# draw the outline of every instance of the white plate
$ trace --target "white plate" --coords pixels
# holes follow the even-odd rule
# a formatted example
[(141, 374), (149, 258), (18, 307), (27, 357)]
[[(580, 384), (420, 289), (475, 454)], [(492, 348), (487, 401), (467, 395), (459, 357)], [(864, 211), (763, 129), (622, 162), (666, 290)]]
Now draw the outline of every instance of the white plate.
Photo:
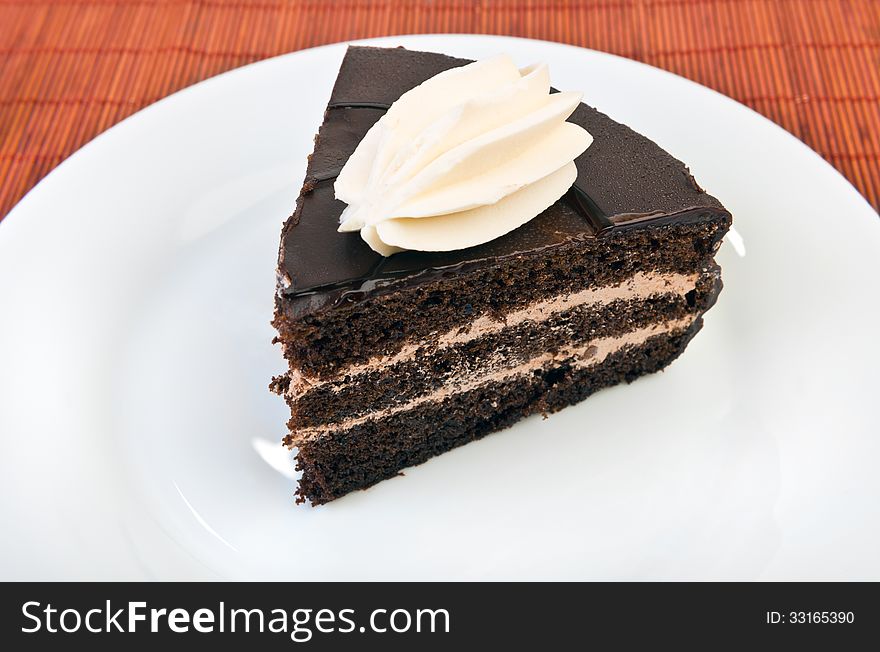
[(734, 212), (736, 230), (720, 253), (726, 287), (700, 335), (666, 372), (609, 390), (546, 420), (531, 418), (506, 431), (439, 457), (396, 478), (318, 509), (293, 505), (292, 457), (280, 447), (287, 410), (266, 384), (283, 367), (280, 352), (270, 344), (275, 262), (280, 225), (293, 206), (309, 151), (345, 47), (334, 45), (283, 56), (223, 74), (165, 99), (109, 130), (64, 162), (17, 206), (0, 227), (0, 578), (514, 579), (880, 578), (878, 362), (880, 219), (843, 178), (795, 138), (741, 105), (677, 76), (610, 55), (538, 41), (478, 36), (417, 36), (373, 42), (475, 57), (507, 51), (521, 63), (548, 60), (557, 87), (583, 90), (587, 101), (651, 137), (690, 165), (700, 181)]

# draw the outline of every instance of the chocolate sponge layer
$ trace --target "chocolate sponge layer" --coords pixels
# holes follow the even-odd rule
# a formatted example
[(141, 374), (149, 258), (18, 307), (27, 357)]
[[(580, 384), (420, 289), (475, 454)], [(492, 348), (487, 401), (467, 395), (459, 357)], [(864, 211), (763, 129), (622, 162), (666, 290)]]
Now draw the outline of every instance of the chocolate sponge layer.
[(713, 256), (730, 223), (729, 215), (707, 215), (702, 222), (654, 225), (618, 232), (602, 238), (591, 238), (499, 261), (494, 264), (385, 294), (377, 292), (368, 299), (299, 318), (288, 309), (291, 301), (284, 295), (278, 295), (274, 323), (290, 367), (310, 376), (333, 378), (341, 368), (366, 361), (373, 356), (394, 354), (406, 344), (458, 326), (465, 326), (481, 315), (496, 315), (500, 317), (539, 298), (551, 297), (589, 287), (612, 285), (628, 278), (637, 272), (697, 272), (714, 266)]
[(688, 292), (660, 294), (643, 298), (579, 306), (554, 314), (548, 319), (540, 321), (527, 320), (511, 326), (497, 325), (497, 330), (469, 340), (445, 346), (438, 346), (430, 341), (423, 342), (407, 356), (390, 364), (377, 363), (375, 368), (358, 373), (341, 372), (336, 380), (313, 383), (300, 381), (291, 388), (289, 375), (278, 378), (274, 386), (276, 392), (285, 396), (291, 410), (290, 429), (296, 429), (337, 422), (401, 404), (444, 387), (453, 387), (487, 372), (517, 365), (546, 352), (589, 343), (593, 339), (618, 335), (639, 327), (701, 313), (715, 300), (720, 272), (714, 265), (702, 275)]
[(299, 443), (296, 466), (302, 473), (297, 494), (299, 502), (307, 501), (318, 505), (399, 474), (400, 470), (424, 462), (432, 457), (511, 425), (528, 415), (553, 412), (581, 401), (599, 389), (623, 382), (631, 382), (639, 376), (663, 369), (682, 352), (690, 339), (702, 326), (701, 318), (683, 333), (653, 337), (640, 347), (630, 348), (610, 356), (599, 366), (578, 369), (564, 365), (541, 371), (526, 377), (489, 385), (470, 392), (456, 395), (440, 403), (430, 403), (385, 419), (373, 420), (345, 430), (329, 430), (322, 436)]

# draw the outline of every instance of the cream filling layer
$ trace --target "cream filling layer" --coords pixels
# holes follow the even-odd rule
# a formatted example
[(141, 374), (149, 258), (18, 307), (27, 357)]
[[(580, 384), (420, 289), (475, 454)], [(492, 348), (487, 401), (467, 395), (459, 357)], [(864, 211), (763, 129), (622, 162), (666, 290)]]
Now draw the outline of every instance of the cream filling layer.
[(652, 337), (682, 331), (691, 326), (697, 317), (689, 316), (633, 330), (621, 335), (597, 339), (587, 344), (562, 348), (554, 353), (548, 352), (515, 366), (476, 376), (470, 379), (446, 385), (433, 392), (415, 398), (404, 404), (394, 406), (332, 424), (301, 429), (292, 432), (291, 449), (298, 442), (331, 431), (347, 430), (368, 421), (380, 419), (413, 409), (423, 404), (439, 402), (455, 394), (464, 393), (491, 383), (509, 380), (519, 376), (523, 376), (554, 363), (566, 361), (575, 368), (585, 368), (602, 363), (609, 356), (628, 347), (642, 344)]
[(401, 350), (392, 355), (376, 356), (364, 363), (352, 365), (340, 371), (335, 379), (321, 379), (302, 375), (298, 370), (292, 370), (287, 396), (293, 401), (317, 387), (345, 378), (367, 373), (414, 358), (418, 351), (427, 346), (432, 346), (435, 350), (468, 342), (526, 322), (543, 322), (558, 314), (574, 308), (592, 305), (600, 306), (620, 300), (632, 300), (645, 299), (657, 295), (672, 294), (683, 295), (695, 288), (699, 274), (639, 272), (620, 284), (587, 289), (538, 301), (506, 315), (505, 319), (500, 320), (487, 316), (481, 316), (465, 327), (454, 328), (439, 336), (436, 340), (405, 345)]

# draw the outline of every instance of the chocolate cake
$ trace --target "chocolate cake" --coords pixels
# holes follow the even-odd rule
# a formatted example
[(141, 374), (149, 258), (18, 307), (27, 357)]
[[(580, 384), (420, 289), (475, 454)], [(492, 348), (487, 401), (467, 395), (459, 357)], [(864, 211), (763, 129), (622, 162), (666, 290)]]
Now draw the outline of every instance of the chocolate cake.
[(385, 257), (376, 252), (355, 232), (337, 232), (345, 204), (334, 197), (334, 180), (369, 129), (402, 94), (444, 70), (469, 64), (465, 59), (401, 49), (351, 47), (346, 53), (319, 132), (296, 208), (282, 229), (274, 322), (289, 372), (272, 380), (272, 389), (285, 398), (292, 412), (285, 444), (297, 450), (298, 500), (321, 504), (399, 474), (402, 469), (506, 427), (533, 413), (550, 413), (580, 401), (600, 389), (658, 371), (674, 360), (703, 325), (702, 315), (714, 304), (721, 288), (720, 269), (712, 259), (732, 221), (729, 212), (698, 185), (685, 166), (653, 142), (584, 103), (567, 119), (592, 134), (594, 143), (576, 159), (577, 178), (570, 190), (543, 213), (507, 234), (475, 247), (445, 252), (406, 251)]

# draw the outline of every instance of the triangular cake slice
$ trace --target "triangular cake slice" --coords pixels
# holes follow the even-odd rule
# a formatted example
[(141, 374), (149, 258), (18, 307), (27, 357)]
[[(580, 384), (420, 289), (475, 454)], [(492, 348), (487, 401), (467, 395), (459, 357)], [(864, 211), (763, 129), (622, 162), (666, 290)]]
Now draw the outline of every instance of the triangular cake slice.
[(356, 233), (336, 232), (344, 205), (334, 198), (333, 181), (369, 128), (405, 92), (442, 71), (470, 62), (441, 54), (351, 46), (346, 53), (311, 156), (297, 207), (282, 229), (274, 323), (290, 372), (273, 380), (272, 388), (286, 399), (292, 412), (285, 444), (298, 451), (299, 499), (321, 504), (398, 474), (402, 469), (506, 427), (532, 413), (549, 413), (580, 401), (600, 389), (658, 371), (673, 361), (702, 326), (702, 314), (713, 305), (721, 288), (720, 269), (712, 259), (732, 219), (719, 201), (701, 189), (684, 165), (648, 139), (583, 103), (569, 119), (593, 134), (594, 142), (576, 161), (579, 176), (569, 193), (524, 226), (486, 244), (446, 253), (405, 252), (382, 258)]

